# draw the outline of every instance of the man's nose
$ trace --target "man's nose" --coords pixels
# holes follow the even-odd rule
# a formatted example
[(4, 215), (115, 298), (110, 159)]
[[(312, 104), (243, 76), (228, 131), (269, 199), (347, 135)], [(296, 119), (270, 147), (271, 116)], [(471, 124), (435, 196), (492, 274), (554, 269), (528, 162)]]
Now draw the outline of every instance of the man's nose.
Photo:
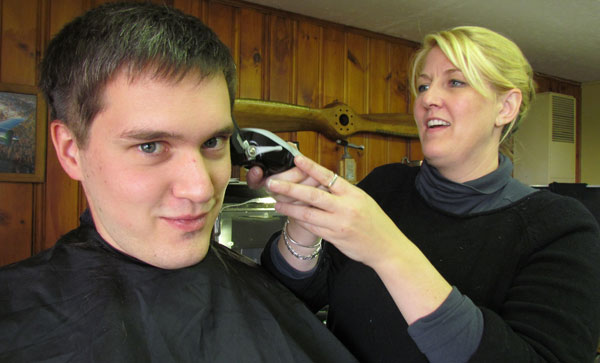
[(173, 195), (178, 198), (187, 199), (194, 202), (207, 202), (214, 196), (214, 186), (206, 163), (200, 152), (181, 156), (181, 161), (177, 163), (176, 170), (173, 177), (175, 179), (172, 187)]

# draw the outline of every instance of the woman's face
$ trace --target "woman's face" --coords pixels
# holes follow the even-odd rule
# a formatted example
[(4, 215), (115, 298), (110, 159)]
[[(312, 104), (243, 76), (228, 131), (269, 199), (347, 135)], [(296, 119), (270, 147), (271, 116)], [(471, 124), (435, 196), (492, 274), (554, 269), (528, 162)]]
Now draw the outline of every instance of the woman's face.
[(434, 47), (427, 55), (423, 69), (417, 80), (418, 95), (414, 105), (414, 113), (425, 159), (447, 178), (457, 182), (463, 182), (478, 178), (496, 169), (498, 165), (498, 148), (502, 127), (498, 118), (503, 103), (497, 97), (486, 98), (469, 85), (463, 73), (451, 63), (439, 47)]

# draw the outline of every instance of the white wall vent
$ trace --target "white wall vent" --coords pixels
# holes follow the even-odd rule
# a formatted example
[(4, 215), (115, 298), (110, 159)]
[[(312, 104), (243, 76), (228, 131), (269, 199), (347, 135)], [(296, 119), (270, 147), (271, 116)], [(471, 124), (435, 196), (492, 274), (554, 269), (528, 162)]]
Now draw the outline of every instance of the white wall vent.
[(552, 101), (552, 141), (557, 142), (575, 143), (575, 110), (574, 106), (575, 102), (574, 98), (565, 97), (565, 95), (553, 94), (551, 95)]
[(553, 182), (575, 183), (576, 146), (575, 133), (575, 98), (571, 96), (548, 92), (538, 94), (526, 118), (515, 135), (514, 152), (514, 177), (529, 185), (546, 185)]

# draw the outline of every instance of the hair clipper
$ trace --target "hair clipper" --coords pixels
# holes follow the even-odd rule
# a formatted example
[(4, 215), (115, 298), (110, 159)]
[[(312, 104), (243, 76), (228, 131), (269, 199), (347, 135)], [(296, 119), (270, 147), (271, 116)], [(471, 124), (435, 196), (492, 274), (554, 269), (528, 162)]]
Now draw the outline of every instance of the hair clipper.
[(234, 120), (235, 130), (230, 142), (231, 158), (233, 165), (239, 165), (248, 169), (254, 166), (260, 166), (265, 177), (285, 171), (294, 166), (294, 157), (301, 154), (297, 149), (273, 133), (264, 129), (254, 128), (247, 128), (239, 129)]

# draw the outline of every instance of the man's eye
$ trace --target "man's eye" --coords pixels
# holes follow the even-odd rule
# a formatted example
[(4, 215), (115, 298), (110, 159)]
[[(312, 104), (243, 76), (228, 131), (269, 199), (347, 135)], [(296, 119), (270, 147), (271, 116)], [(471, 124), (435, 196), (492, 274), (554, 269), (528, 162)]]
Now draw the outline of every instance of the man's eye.
[(161, 152), (164, 150), (164, 146), (157, 142), (149, 142), (147, 143), (141, 144), (138, 146), (139, 150), (145, 153), (150, 154), (156, 154)]
[(203, 146), (204, 148), (213, 149), (220, 148), (224, 143), (224, 138), (222, 137), (213, 137), (204, 143)]
[(427, 85), (419, 85), (417, 88), (418, 93), (421, 93), (427, 90), (428, 90), (429, 86)]

